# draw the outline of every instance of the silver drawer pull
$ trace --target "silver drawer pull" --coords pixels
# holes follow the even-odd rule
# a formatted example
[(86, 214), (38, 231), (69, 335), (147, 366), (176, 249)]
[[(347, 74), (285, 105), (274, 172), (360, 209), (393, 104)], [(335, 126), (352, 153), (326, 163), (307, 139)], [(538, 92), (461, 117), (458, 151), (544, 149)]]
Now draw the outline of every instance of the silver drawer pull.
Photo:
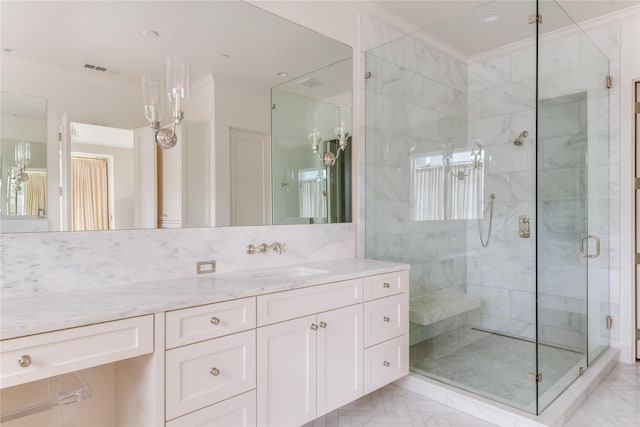
[(390, 284), (386, 282), (384, 282), (383, 287), (386, 288), (390, 288)]
[(384, 361), (383, 364), (384, 367), (388, 367), (390, 366), (390, 362), (386, 361)]
[(327, 324), (326, 323), (322, 321), (322, 323), (321, 321), (319, 325), (320, 327), (321, 328), (326, 328), (327, 326)]
[(318, 329), (318, 325), (317, 325), (314, 323), (311, 324), (311, 329), (315, 331), (316, 330)]
[(214, 367), (210, 370), (210, 374), (213, 376), (218, 376), (220, 373), (219, 369), (218, 369), (215, 367)]
[(390, 322), (391, 319), (389, 317), (385, 316), (383, 318), (384, 323), (385, 322)]
[(214, 325), (218, 325), (220, 323), (220, 319), (214, 316), (213, 316), (210, 321), (210, 323)]
[(30, 366), (32, 362), (32, 361), (29, 355), (23, 355), (19, 358), (18, 362), (20, 367), (25, 368)]

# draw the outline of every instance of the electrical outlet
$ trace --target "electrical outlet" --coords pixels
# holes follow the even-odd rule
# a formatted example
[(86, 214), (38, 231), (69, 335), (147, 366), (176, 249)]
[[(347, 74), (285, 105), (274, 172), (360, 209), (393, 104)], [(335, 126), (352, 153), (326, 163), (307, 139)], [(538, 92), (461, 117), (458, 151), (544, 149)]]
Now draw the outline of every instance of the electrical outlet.
[(202, 274), (211, 273), (215, 272), (216, 268), (216, 262), (215, 260), (212, 260), (208, 261), (203, 261), (197, 262), (197, 274)]

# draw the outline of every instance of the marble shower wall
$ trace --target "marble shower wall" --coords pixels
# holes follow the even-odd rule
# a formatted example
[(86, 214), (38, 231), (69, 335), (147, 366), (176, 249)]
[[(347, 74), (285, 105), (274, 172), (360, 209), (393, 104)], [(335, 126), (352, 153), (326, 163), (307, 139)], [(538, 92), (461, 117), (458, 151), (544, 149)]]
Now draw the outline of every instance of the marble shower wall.
[(442, 144), (452, 144), (454, 148), (467, 147), (467, 74), (466, 65), (417, 38), (406, 36), (366, 52), (366, 71), (373, 74), (366, 82), (366, 145), (365, 230), (366, 257), (411, 263), (411, 295), (416, 296), (446, 288), (464, 288), (466, 281), (466, 225), (464, 221), (415, 221), (410, 218), (411, 194), (411, 159), (413, 155), (443, 152)]
[[(482, 313), (471, 320), (480, 326), (534, 339), (536, 330), (536, 268), (538, 272), (539, 311), (538, 315), (540, 340), (584, 349), (586, 345), (587, 278), (586, 261), (578, 252), (579, 235), (588, 233), (600, 235), (602, 243), (601, 257), (590, 261), (589, 277), (590, 347), (608, 344), (607, 331), (603, 330), (609, 298), (609, 266), (611, 262), (610, 208), (616, 205), (612, 168), (617, 171), (617, 162), (610, 159), (609, 150), (614, 151), (618, 141), (609, 140), (608, 91), (603, 83), (609, 67), (602, 54), (583, 33), (573, 32), (562, 35), (542, 35), (540, 42), (540, 57), (538, 147), (536, 147), (535, 97), (535, 52), (533, 46), (475, 61), (469, 68), (469, 139), (482, 139), (485, 149), (485, 195), (496, 193), (492, 240), (488, 248), (481, 248), (478, 238), (478, 225), (470, 221), (468, 235), (471, 254), (467, 268), (468, 292), (483, 299)], [(538, 152), (538, 230), (532, 229), (531, 239), (520, 239), (518, 232), (519, 215), (529, 215), (532, 225), (536, 225), (536, 148)], [(529, 134), (522, 146), (513, 145), (513, 140), (525, 129)], [(536, 237), (539, 244), (537, 266), (535, 260)], [(584, 168), (587, 151), (589, 155), (589, 172)], [(487, 230), (487, 204), (483, 229)]]

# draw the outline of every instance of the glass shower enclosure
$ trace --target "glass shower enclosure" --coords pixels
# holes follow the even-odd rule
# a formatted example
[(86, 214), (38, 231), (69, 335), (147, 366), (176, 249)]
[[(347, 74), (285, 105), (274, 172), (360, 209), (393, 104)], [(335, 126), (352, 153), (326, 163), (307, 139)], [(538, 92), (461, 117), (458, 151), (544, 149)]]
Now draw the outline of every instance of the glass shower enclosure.
[[(366, 257), (410, 263), (410, 363), (411, 371), (538, 415), (557, 397), (609, 346), (609, 128), (608, 59), (555, 1), (494, 1), (367, 51), (365, 70), (372, 73), (366, 84), (365, 227)], [(468, 28), (482, 28), (476, 37), (469, 37)]]

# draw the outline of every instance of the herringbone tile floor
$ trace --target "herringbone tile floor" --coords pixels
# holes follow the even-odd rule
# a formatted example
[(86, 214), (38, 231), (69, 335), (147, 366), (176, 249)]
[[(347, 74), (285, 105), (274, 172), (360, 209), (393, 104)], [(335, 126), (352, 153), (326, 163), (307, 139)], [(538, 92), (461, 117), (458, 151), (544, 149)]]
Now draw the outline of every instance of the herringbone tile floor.
[[(357, 427), (364, 426), (377, 427), (424, 426), (490, 426), (494, 425), (392, 384), (339, 409), (319, 418), (304, 427)], [(618, 365), (567, 423), (566, 427), (625, 426), (640, 427), (640, 365)]]

